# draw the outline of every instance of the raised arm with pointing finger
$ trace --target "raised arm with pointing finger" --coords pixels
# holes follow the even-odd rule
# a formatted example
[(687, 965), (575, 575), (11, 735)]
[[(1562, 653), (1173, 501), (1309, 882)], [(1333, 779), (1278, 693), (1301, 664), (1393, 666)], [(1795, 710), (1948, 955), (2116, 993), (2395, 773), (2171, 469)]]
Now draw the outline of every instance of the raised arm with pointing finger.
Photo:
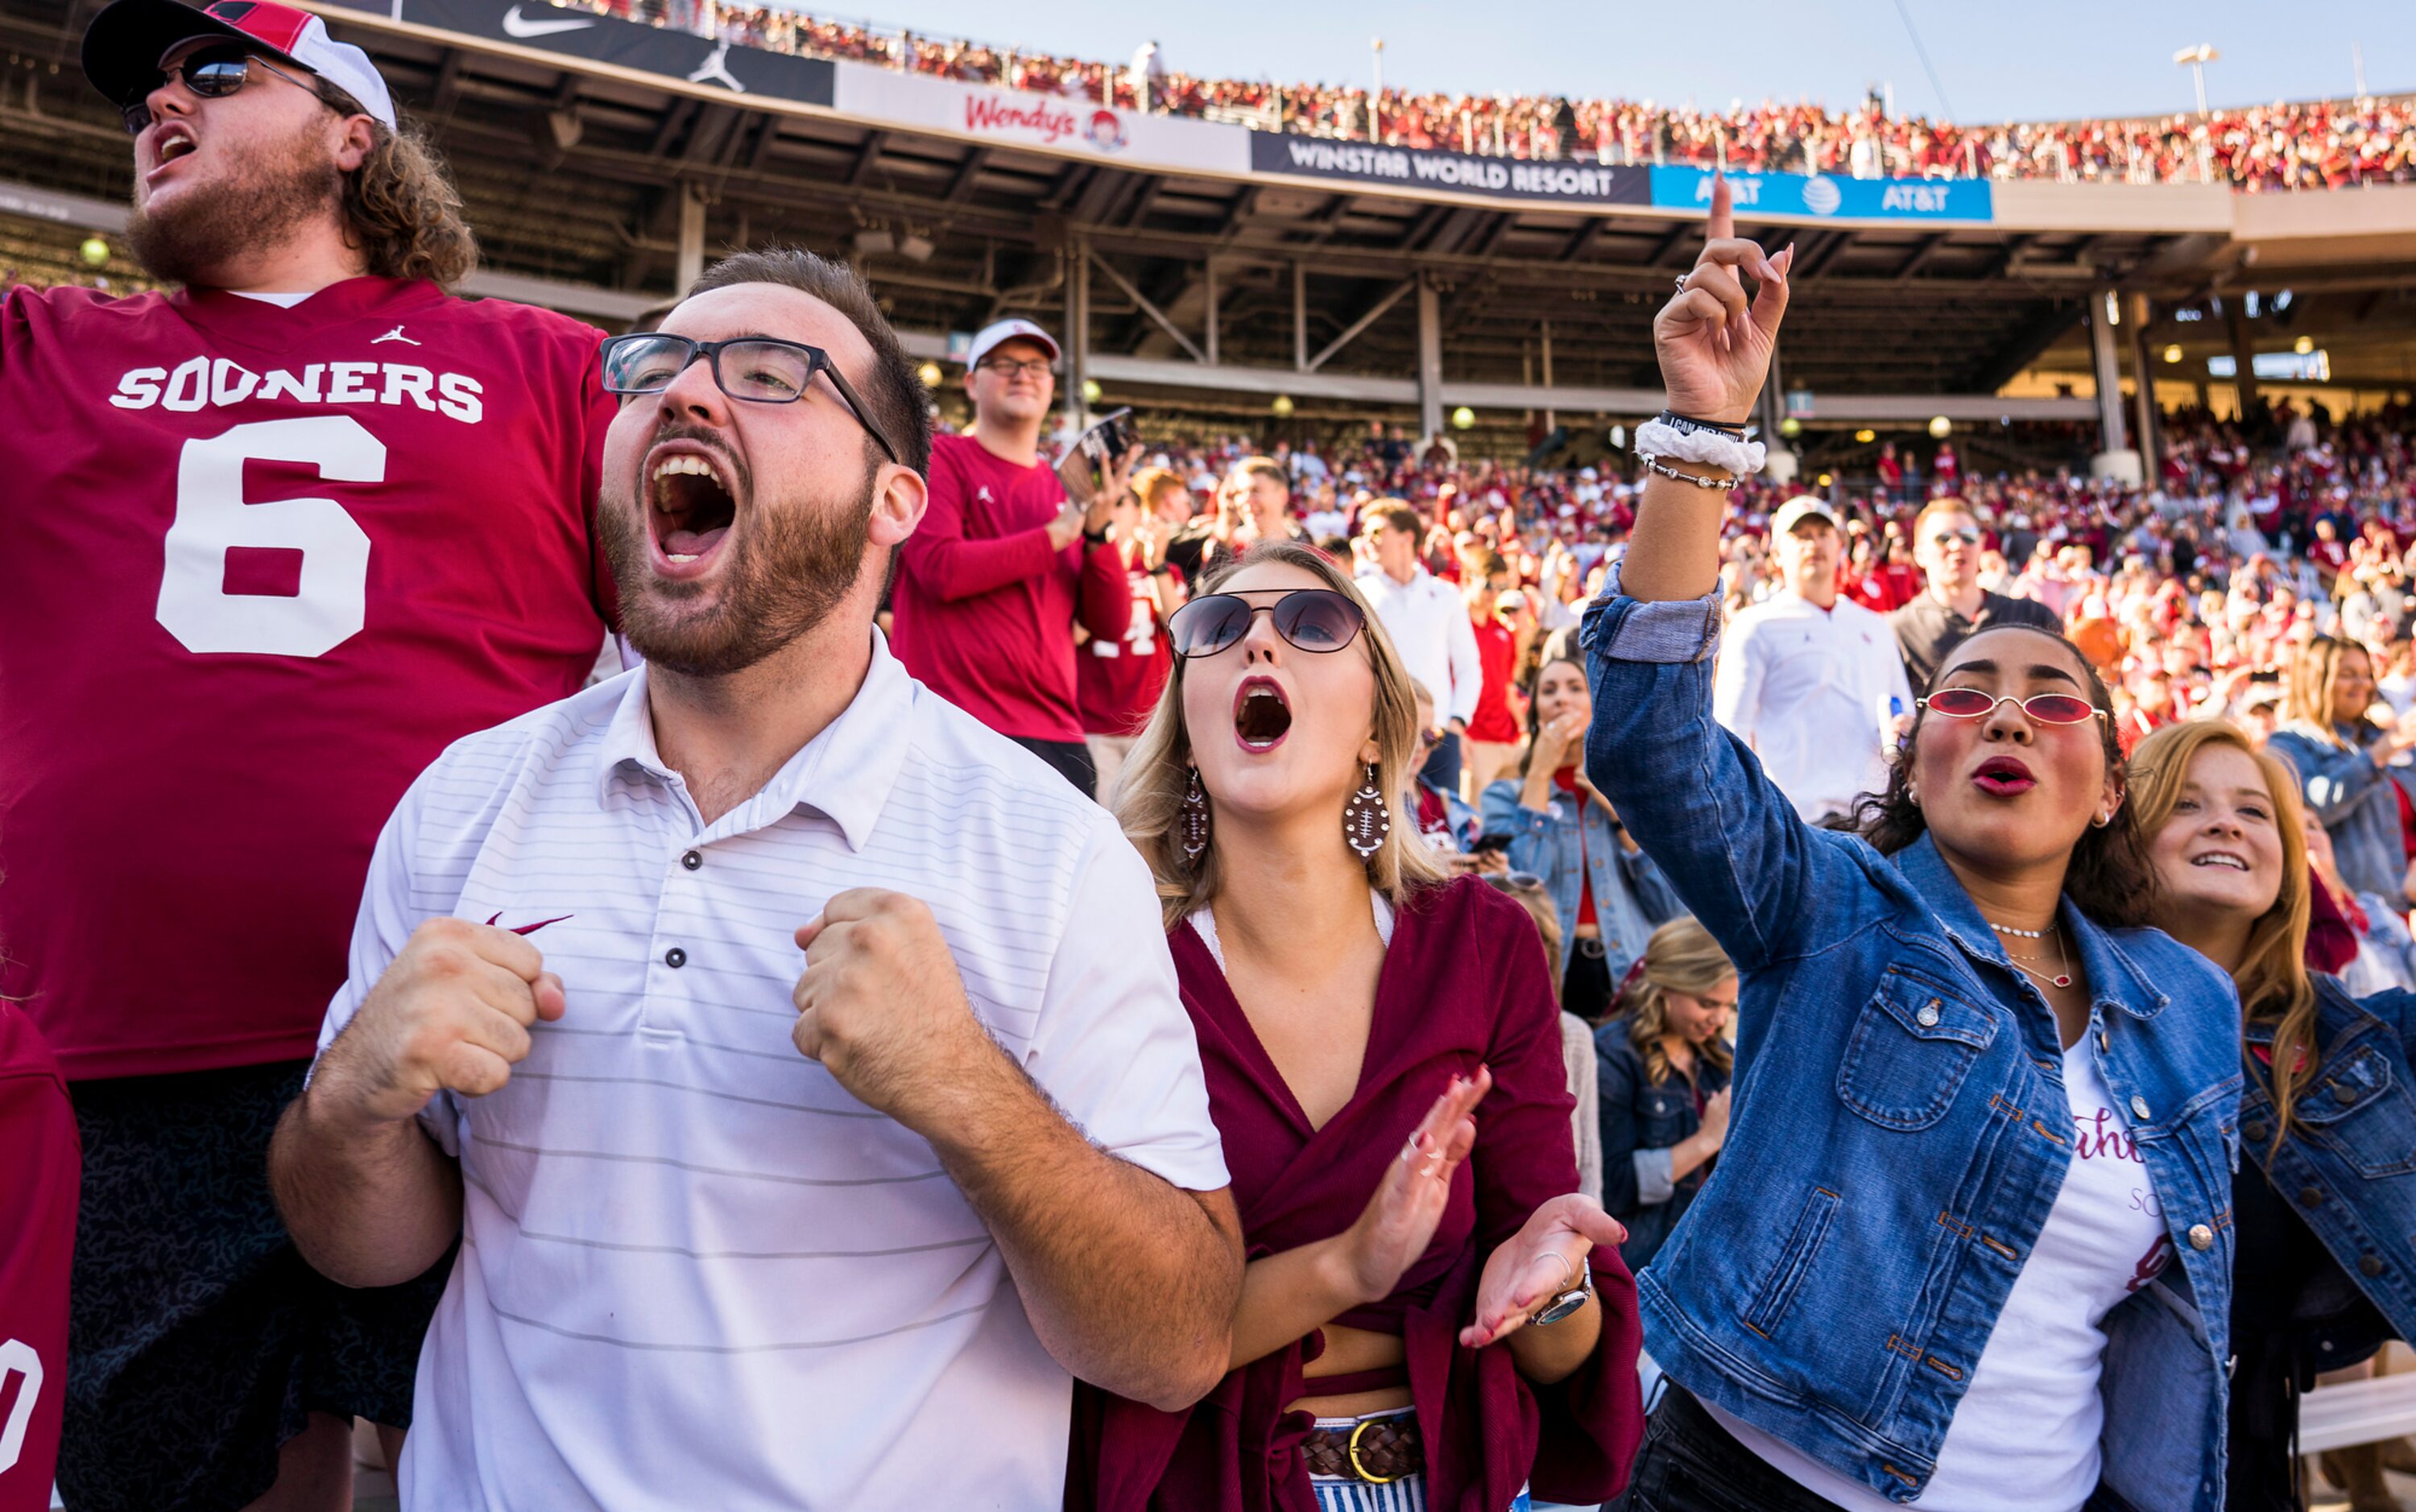
[[(2222, 1492), (2233, 1145), (2239, 1088), (2237, 1009), (2227, 981), (2141, 919), (2152, 884), (2128, 816), (2106, 694), (2078, 652), (2054, 633), (2014, 623), (1983, 628), (1946, 653), (1883, 794), (1858, 814), (1859, 834), (1810, 828), (1711, 710), (1726, 465), (1759, 465), (1744, 436), (1788, 303), (1791, 258), (1734, 235), (1726, 184), (1716, 187), (1703, 254), (1653, 325), (1669, 409), (1637, 437), (1649, 470), (1630, 548), (1583, 624), (1593, 712), (1585, 750), (1592, 779), (1739, 970), (1734, 1107), (1717, 1172), (1637, 1283), (1648, 1349), (1671, 1379), (1634, 1480), (1669, 1490), (1654, 1512), (1872, 1512), (1910, 1501), (1968, 1512), (2079, 1512), (2083, 1505), (2218, 1512)], [(2076, 1158), (2076, 1125), (2124, 1132), (2120, 1158)]]

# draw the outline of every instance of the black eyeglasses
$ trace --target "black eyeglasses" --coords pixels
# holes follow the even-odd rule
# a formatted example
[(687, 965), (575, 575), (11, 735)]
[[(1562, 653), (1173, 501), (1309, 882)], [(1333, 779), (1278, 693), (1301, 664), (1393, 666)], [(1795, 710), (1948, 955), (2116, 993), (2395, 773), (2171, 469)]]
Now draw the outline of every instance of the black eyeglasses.
[(756, 403), (785, 404), (803, 399), (817, 371), (825, 374), (859, 423), (891, 458), (902, 466), (902, 457), (827, 352), (818, 347), (764, 337), (702, 343), (664, 333), (637, 333), (606, 339), (602, 347), (603, 382), (608, 393), (626, 397), (660, 394), (700, 356), (708, 360), (717, 387), (732, 398)]
[(255, 66), (325, 100), (314, 87), (250, 52), (239, 43), (199, 48), (174, 65), (162, 64), (159, 81), (121, 107), (128, 132), (139, 134), (154, 119), (146, 98), (149, 92), (173, 78), (180, 78), (188, 90), (199, 97), (219, 98), (235, 95), (249, 80), (249, 68)]
[(989, 357), (978, 365), (997, 376), (1010, 380), (1019, 375), (1045, 376), (1052, 370), (1053, 364), (1049, 359), (1031, 359), (1019, 360), (1009, 357)]
[(1344, 594), (1326, 589), (1278, 591), (1283, 594), (1272, 605), (1254, 605), (1236, 592), (1213, 593), (1192, 600), (1171, 615), (1166, 623), (1174, 653), (1185, 659), (1216, 654), (1235, 645), (1246, 636), (1257, 613), (1268, 613), (1276, 631), (1291, 647), (1306, 652), (1329, 653), (1348, 647), (1364, 628), (1365, 617), (1359, 606)]

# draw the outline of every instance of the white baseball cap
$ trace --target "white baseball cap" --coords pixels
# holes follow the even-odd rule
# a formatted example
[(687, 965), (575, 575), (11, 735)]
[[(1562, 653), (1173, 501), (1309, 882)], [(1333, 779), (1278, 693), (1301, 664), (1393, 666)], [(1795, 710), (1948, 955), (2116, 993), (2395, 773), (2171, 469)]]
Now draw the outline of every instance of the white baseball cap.
[(1022, 338), (1034, 341), (1047, 350), (1052, 362), (1060, 359), (1062, 352), (1058, 343), (1047, 331), (1033, 322), (1021, 319), (1009, 319), (992, 323), (976, 334), (968, 349), (965, 361), (968, 367), (979, 365), (990, 352), (1010, 339)]
[(1818, 518), (1835, 528), (1837, 520), (1825, 502), (1814, 496), (1804, 495), (1790, 500), (1782, 505), (1772, 517), (1770, 531), (1774, 536), (1790, 532), (1797, 524), (1807, 518)]
[(386, 83), (362, 48), (332, 39), (321, 17), (271, 0), (218, 0), (203, 8), (172, 0), (114, 0), (93, 20), (82, 41), (82, 66), (89, 82), (121, 110), (136, 106), (163, 81), (159, 64), (169, 52), (187, 41), (222, 37), (311, 72), (338, 86), (390, 130), (398, 129), (396, 112)]

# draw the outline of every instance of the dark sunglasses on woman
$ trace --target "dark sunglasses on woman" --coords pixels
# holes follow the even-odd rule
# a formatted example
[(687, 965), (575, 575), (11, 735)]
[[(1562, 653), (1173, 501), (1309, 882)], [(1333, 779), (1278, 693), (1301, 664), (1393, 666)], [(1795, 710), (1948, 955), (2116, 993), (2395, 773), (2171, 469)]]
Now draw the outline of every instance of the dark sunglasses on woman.
[(1217, 654), (1245, 639), (1257, 613), (1268, 613), (1278, 635), (1297, 651), (1322, 654), (1339, 651), (1351, 644), (1364, 628), (1365, 617), (1358, 605), (1340, 592), (1323, 589), (1243, 591), (1281, 593), (1273, 604), (1252, 604), (1242, 592), (1211, 593), (1186, 603), (1169, 619), (1167, 625), (1174, 654), (1185, 659)]

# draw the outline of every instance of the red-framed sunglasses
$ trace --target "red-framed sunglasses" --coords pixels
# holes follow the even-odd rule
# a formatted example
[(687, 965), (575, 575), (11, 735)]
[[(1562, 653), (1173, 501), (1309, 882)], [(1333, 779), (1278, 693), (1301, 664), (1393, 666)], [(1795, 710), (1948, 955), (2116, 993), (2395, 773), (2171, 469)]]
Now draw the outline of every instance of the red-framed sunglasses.
[(2026, 699), (1991, 696), (1977, 689), (1958, 688), (1940, 690), (1918, 701), (1916, 706), (1950, 718), (1977, 719), (1990, 715), (2001, 703), (2014, 703), (2034, 723), (2056, 726), (2072, 726), (2085, 723), (2091, 717), (2106, 714), (2079, 696), (2053, 693), (2037, 695)]

